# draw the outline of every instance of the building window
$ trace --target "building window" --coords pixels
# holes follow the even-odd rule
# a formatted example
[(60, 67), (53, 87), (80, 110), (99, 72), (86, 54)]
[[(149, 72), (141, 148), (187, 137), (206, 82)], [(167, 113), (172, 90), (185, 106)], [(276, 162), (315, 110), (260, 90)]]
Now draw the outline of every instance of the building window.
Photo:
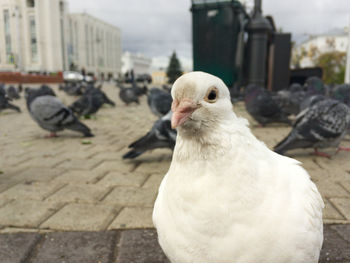
[(36, 29), (36, 25), (34, 16), (30, 16), (29, 19), (29, 29), (30, 43), (31, 61), (34, 62), (38, 62), (38, 51), (37, 42)]
[(35, 7), (35, 0), (27, 0), (27, 6), (28, 8), (32, 8)]
[(4, 11), (4, 22), (5, 44), (6, 62), (9, 63), (14, 63), (12, 53), (11, 41), (10, 22), (10, 17), (9, 10), (7, 9), (5, 10)]
[(91, 26), (91, 31), (90, 35), (91, 39), (91, 54), (92, 66), (95, 66), (95, 61), (94, 46), (94, 36), (93, 29)]

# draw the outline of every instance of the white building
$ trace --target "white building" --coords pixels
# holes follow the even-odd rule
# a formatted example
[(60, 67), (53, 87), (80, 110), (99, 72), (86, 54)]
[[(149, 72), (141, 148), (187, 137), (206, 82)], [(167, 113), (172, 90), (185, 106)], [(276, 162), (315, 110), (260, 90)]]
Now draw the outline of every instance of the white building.
[(68, 48), (68, 57), (69, 65), (74, 65), (80, 72), (83, 68), (86, 73), (94, 73), (100, 76), (108, 77), (109, 76), (116, 76), (116, 74), (121, 72), (121, 55), (122, 51), (121, 44), (121, 34), (120, 29), (104, 22), (85, 13), (80, 14), (70, 14), (68, 21), (69, 33), (68, 33), (70, 40)]
[(79, 71), (84, 68), (87, 73), (93, 73), (99, 76), (117, 75), (121, 70), (121, 36), (119, 28), (108, 24), (87, 14), (69, 14), (67, 0), (0, 0), (0, 71), (45, 72), (56, 72), (68, 70), (73, 64)]
[(122, 66), (122, 73), (124, 74), (128, 71), (133, 70), (136, 77), (137, 75), (148, 73), (146, 74), (151, 74), (151, 69), (152, 59), (145, 56), (141, 54), (135, 54), (128, 52), (124, 52), (122, 57), (122, 61), (123, 65)]
[(310, 38), (297, 46), (293, 50), (293, 57), (297, 56), (300, 58), (299, 63), (300, 68), (308, 67), (312, 67), (316, 65), (314, 65), (314, 60), (319, 54), (335, 51), (343, 52), (347, 52), (347, 49), (349, 44), (349, 40), (348, 35), (344, 32), (345, 33), (333, 35), (335, 34), (324, 35), (310, 36)]
[(1, 0), (0, 5), (0, 70), (5, 71), (45, 71), (50, 72), (61, 71), (67, 64), (65, 48), (64, 28), (67, 15), (67, 3), (63, 0)]

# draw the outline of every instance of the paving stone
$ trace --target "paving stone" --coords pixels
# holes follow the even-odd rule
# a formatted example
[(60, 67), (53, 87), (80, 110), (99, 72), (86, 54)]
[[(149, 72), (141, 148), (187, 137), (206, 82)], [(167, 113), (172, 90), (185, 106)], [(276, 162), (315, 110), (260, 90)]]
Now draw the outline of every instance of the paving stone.
[(57, 182), (73, 184), (81, 184), (81, 185), (93, 183), (97, 181), (99, 176), (95, 172), (84, 170), (69, 170), (63, 174), (54, 178), (52, 182)]
[(36, 182), (32, 183), (22, 183), (18, 184), (6, 191), (0, 194), (0, 201), (1, 199), (8, 200), (16, 199), (25, 200), (43, 200), (48, 196), (63, 186), (62, 184), (56, 183), (49, 183)]
[(38, 227), (38, 225), (52, 214), (59, 208), (61, 204), (56, 202), (43, 202), (31, 200), (17, 200), (12, 202), (11, 202), (0, 208), (0, 225), (6, 226), (25, 227), (33, 228)]
[(111, 222), (120, 209), (120, 207), (116, 206), (97, 205), (85, 204), (68, 204), (51, 217), (40, 226), (42, 228), (46, 228), (58, 230), (98, 231), (106, 229), (107, 225)]
[(114, 171), (109, 173), (95, 185), (107, 187), (118, 186), (135, 186), (137, 187), (142, 185), (148, 176), (149, 175), (134, 172), (130, 173), (116, 172)]
[(31, 167), (24, 170), (17, 175), (16, 178), (17, 179), (27, 182), (46, 182), (51, 180), (57, 176), (58, 176), (64, 173), (64, 170), (60, 169), (54, 169), (43, 167)]
[(58, 156), (60, 155), (53, 157), (45, 157), (41, 156), (34, 158), (29, 159), (29, 160), (22, 163), (21, 166), (24, 167), (43, 167), (50, 168), (55, 166), (64, 161), (65, 161), (66, 158), (63, 156)]
[(16, 235), (6, 234), (0, 234), (0, 258), (2, 263), (18, 263), (25, 262), (26, 259), (35, 245), (40, 241), (40, 235), (36, 233), (21, 233)]
[(153, 229), (147, 229), (143, 230), (126, 230), (121, 232), (121, 236), (120, 240), (118, 244), (118, 252), (117, 263), (125, 263), (129, 262), (136, 263), (170, 263), (162, 251), (158, 243), (156, 231)]
[[(344, 182), (340, 182), (340, 183), (348, 192), (349, 194), (350, 192), (350, 181), (346, 181)], [(350, 173), (349, 176), (350, 178)]]
[(153, 207), (154, 202), (156, 197), (156, 193), (157, 192), (152, 189), (145, 188), (125, 187), (117, 187), (113, 189), (113, 191), (109, 193), (103, 201), (103, 203), (107, 203), (123, 205), (124, 206), (133, 205), (137, 205), (145, 207)]
[(154, 227), (153, 225), (152, 216), (153, 208), (131, 207), (125, 207), (118, 215), (116, 219), (113, 221), (109, 227), (109, 229), (113, 229), (134, 228), (150, 228)]
[(95, 166), (94, 171), (100, 174), (105, 174), (112, 171), (125, 172), (129, 172), (134, 169), (135, 165), (133, 163), (129, 163), (120, 161), (119, 162), (113, 161), (104, 161), (96, 167)]
[(155, 173), (159, 173), (165, 175), (167, 172), (170, 166), (170, 163), (168, 162), (151, 162), (149, 163), (145, 162), (141, 164), (136, 168), (135, 172), (139, 172), (151, 174)]
[(57, 166), (59, 168), (68, 170), (75, 169), (90, 170), (99, 164), (100, 160), (88, 159), (68, 159), (61, 163)]
[(94, 185), (67, 185), (46, 199), (49, 201), (72, 202), (77, 202), (94, 203), (99, 201), (109, 190), (107, 187), (102, 187)]
[(336, 182), (334, 182), (327, 180), (317, 181), (317, 187), (323, 198), (324, 197), (328, 198), (331, 197), (349, 197), (350, 199), (350, 194), (342, 187)]
[(143, 186), (143, 188), (152, 188), (158, 191), (160, 185), (165, 175), (166, 174), (152, 174), (147, 180)]
[(335, 205), (346, 218), (346, 219), (350, 220), (350, 198), (330, 198), (331, 202)]
[(71, 263), (79, 262), (84, 263), (111, 263), (114, 257), (114, 249), (117, 238), (117, 233), (109, 231), (111, 232), (69, 232), (49, 233), (44, 236), (44, 240), (35, 258), (31, 260), (31, 263), (60, 263), (64, 262)]
[(329, 227), (334, 230), (345, 240), (350, 244), (350, 224), (345, 224), (341, 225), (333, 225)]
[(328, 200), (324, 199), (325, 207), (323, 211), (323, 218), (326, 219), (341, 220), (345, 220), (344, 216), (341, 215), (333, 206)]
[(334, 263), (339, 262), (343, 263), (350, 262), (350, 244), (348, 243), (338, 235), (336, 231), (332, 229), (330, 225), (325, 225), (324, 228), (324, 238), (323, 249), (322, 247), (319, 263), (323, 263), (330, 262)]

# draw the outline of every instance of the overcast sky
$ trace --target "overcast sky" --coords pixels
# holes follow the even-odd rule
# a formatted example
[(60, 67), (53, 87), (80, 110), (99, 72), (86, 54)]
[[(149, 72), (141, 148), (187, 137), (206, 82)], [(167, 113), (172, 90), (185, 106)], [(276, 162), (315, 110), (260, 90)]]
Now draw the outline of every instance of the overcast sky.
[[(129, 0), (125, 1), (119, 0), (68, 0), (69, 4), (70, 12), (86, 12), (119, 27), (122, 31), (123, 51), (139, 52), (153, 58), (155, 57), (160, 62), (171, 55), (172, 51), (176, 50), (183, 63), (189, 63), (192, 57), (191, 30), (191, 14), (189, 10), (191, 4), (191, 0)], [(291, 32), (295, 35), (308, 34), (313, 34), (325, 32), (334, 28), (343, 28), (350, 25), (350, 0), (263, 0), (263, 13), (273, 15), (277, 28), (281, 28), (286, 32)], [(247, 0), (248, 6), (252, 6), (253, 0)]]

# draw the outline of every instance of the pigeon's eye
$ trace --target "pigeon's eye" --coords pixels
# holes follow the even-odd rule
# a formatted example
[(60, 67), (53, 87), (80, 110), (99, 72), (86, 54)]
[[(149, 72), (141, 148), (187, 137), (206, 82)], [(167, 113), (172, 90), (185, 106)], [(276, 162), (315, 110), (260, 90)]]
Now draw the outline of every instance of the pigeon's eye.
[(213, 87), (209, 89), (205, 98), (206, 101), (210, 103), (213, 103), (217, 101), (218, 93), (218, 91), (216, 87)]

